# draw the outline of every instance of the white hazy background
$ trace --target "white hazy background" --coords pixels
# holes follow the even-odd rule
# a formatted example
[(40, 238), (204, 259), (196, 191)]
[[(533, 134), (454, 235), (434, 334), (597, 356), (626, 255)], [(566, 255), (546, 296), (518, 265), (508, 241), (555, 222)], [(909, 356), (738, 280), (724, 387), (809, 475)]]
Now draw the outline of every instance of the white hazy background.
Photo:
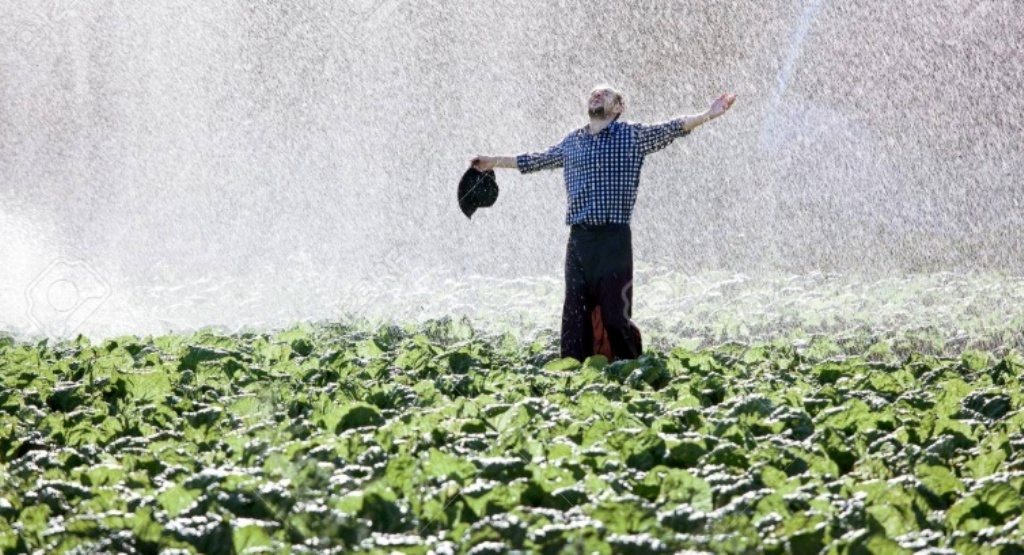
[[(903, 325), (864, 306), (913, 312), (923, 287), (937, 297), (911, 323), (955, 328), (979, 311), (1008, 326), (1024, 311), (1016, 297), (1022, 265), (1022, 149), (1024, 4), (1014, 0), (903, 2), (812, 0), (762, 2), (755, 4), (563, 1), (543, 3), (423, 1), (169, 1), (153, 4), (114, 0), (13, 1), (0, 5), (0, 329), (19, 335), (154, 333), (213, 325), (236, 329), (355, 314), (411, 319), (465, 314), (483, 323), (558, 327), (566, 202), (560, 173), (499, 173), (500, 199), (469, 221), (457, 210), (454, 187), (472, 155), (540, 151), (585, 122), (582, 96), (596, 83), (609, 82), (627, 92), (627, 120), (653, 122), (700, 111), (726, 89), (740, 94), (732, 112), (647, 159), (634, 218), (638, 320), (689, 334), (718, 322), (802, 322), (821, 311), (878, 328)], [(824, 293), (852, 288), (860, 294), (833, 304)], [(960, 290), (984, 292), (984, 300), (965, 299)], [(743, 297), (777, 301), (746, 306)], [(907, 283), (902, 290), (869, 285)]]

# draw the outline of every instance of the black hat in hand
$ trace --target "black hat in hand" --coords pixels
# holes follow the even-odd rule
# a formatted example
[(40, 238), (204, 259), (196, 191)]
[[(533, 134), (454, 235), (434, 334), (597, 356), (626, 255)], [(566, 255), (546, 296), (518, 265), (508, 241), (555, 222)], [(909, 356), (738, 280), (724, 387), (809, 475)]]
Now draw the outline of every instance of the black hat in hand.
[(482, 172), (470, 166), (461, 178), (458, 188), (458, 201), (460, 208), (469, 219), (477, 208), (492, 206), (497, 199), (499, 191), (493, 170)]

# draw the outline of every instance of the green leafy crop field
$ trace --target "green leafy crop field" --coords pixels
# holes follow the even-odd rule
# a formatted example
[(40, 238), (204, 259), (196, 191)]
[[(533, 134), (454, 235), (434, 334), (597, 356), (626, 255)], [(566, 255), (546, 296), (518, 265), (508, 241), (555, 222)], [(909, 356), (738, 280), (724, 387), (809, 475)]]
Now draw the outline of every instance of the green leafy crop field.
[(1021, 553), (1024, 549), (1024, 356), (1012, 348), (1002, 352), (970, 351), (939, 357), (868, 344), (858, 353), (825, 339), (648, 351), (637, 361), (559, 360), (550, 337), (525, 342), (508, 335), (486, 335), (459, 321), (437, 320), (406, 327), (332, 324), (304, 325), (276, 333), (216, 333), (31, 344), (0, 337), (0, 543), (3, 552), (236, 553), (408, 552), (413, 553), (668, 553), (686, 551), (725, 553)]

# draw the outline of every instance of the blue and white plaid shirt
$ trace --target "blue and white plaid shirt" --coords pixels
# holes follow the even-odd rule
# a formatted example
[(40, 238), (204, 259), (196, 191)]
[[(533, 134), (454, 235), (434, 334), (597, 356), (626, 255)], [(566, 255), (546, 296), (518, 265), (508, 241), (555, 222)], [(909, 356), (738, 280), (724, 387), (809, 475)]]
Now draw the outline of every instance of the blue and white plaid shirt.
[(516, 160), (520, 173), (563, 167), (567, 196), (566, 225), (583, 223), (599, 225), (609, 223), (629, 224), (636, 198), (641, 169), (645, 156), (662, 149), (675, 139), (690, 134), (682, 128), (683, 119), (679, 118), (658, 124), (643, 124), (614, 121), (606, 128), (593, 136), (584, 127), (570, 133), (559, 143), (543, 152), (528, 153), (517, 156)]

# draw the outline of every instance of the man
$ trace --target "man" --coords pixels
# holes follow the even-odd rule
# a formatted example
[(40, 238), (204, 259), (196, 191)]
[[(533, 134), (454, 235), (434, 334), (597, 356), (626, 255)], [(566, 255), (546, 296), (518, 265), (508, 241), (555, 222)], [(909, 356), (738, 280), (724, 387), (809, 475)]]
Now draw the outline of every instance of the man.
[(566, 284), (561, 331), (561, 356), (583, 360), (594, 353), (594, 335), (591, 312), (597, 307), (615, 359), (632, 359), (640, 355), (639, 335), (631, 321), (633, 268), (630, 223), (644, 158), (691, 132), (696, 127), (722, 115), (732, 106), (737, 96), (726, 93), (718, 97), (705, 112), (652, 125), (617, 121), (626, 107), (623, 94), (609, 86), (604, 85), (593, 88), (588, 97), (589, 124), (568, 134), (562, 141), (545, 151), (509, 156), (477, 156), (471, 163), (480, 172), (500, 168), (518, 169), (522, 173), (563, 167), (567, 197), (566, 223), (571, 229), (566, 252), (565, 271)]

